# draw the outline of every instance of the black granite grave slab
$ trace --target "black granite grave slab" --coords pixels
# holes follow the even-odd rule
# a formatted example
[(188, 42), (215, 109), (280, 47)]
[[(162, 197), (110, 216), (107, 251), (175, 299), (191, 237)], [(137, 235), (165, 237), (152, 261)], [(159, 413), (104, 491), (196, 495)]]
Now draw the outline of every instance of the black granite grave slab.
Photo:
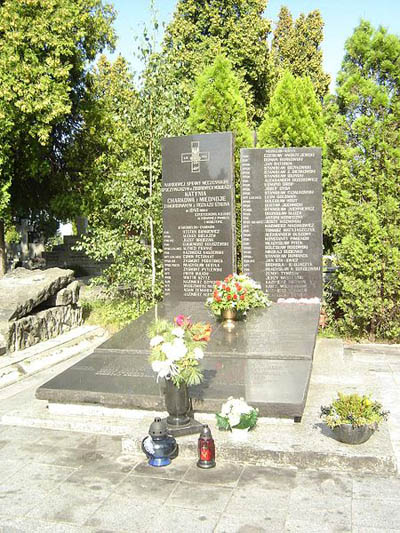
[(213, 133), (207, 134), (167, 138), (162, 140), (163, 185), (162, 189), (163, 211), (163, 241), (164, 291), (165, 297), (172, 297), (182, 300), (204, 300), (211, 290), (213, 283), (235, 271), (235, 213), (234, 190), (233, 133)]
[(40, 387), (36, 393), (37, 398), (54, 402), (87, 404), (98, 404), (110, 407), (164, 410), (163, 381), (157, 382), (148, 362), (149, 340), (146, 334), (147, 328), (154, 318), (172, 319), (179, 314), (191, 315), (193, 320), (203, 320), (212, 322), (213, 331), (202, 365), (204, 372), (204, 382), (190, 390), (195, 411), (216, 412), (229, 396), (242, 397), (260, 409), (261, 416), (301, 417), (304, 408), (308, 387), (320, 310), (318, 304), (274, 304), (268, 309), (254, 310), (230, 332), (211, 316), (202, 303), (166, 301), (149, 311), (106, 342), (92, 354)]
[(321, 298), (322, 292), (322, 200), (321, 177), (321, 148), (277, 148), (275, 149), (241, 149), (242, 213), (242, 255), (243, 271), (259, 282), (273, 301), (282, 298)]

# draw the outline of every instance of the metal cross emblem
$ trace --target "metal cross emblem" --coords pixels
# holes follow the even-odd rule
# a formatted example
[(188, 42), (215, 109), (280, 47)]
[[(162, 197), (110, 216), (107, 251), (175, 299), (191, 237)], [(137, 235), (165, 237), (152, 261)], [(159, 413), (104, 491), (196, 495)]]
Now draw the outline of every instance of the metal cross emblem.
[(200, 152), (200, 141), (191, 141), (191, 153), (181, 153), (181, 163), (186, 163), (191, 162), (191, 173), (200, 173), (200, 162), (208, 162), (210, 159), (210, 152)]

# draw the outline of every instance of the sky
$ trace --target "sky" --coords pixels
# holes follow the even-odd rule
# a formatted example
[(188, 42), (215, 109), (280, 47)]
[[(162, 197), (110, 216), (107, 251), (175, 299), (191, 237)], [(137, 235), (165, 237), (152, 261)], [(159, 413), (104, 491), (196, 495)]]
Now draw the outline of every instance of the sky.
[[(330, 74), (332, 78), (331, 88), (333, 91), (335, 77), (340, 68), (344, 53), (344, 44), (362, 18), (368, 20), (376, 27), (381, 25), (387, 28), (389, 32), (400, 36), (400, 0), (274, 0), (269, 0), (265, 16), (275, 23), (281, 6), (286, 5), (295, 18), (301, 13), (307, 13), (315, 9), (319, 9), (325, 22), (324, 39), (322, 46), (324, 57), (324, 70)], [(115, 54), (121, 53), (132, 65), (134, 69), (140, 70), (140, 65), (133, 54), (136, 47), (134, 37), (142, 34), (144, 25), (149, 23), (149, 10), (150, 0), (109, 0), (114, 6), (118, 14), (115, 24), (118, 40)], [(159, 14), (159, 20), (168, 23), (172, 18), (177, 0), (155, 0), (156, 7)]]

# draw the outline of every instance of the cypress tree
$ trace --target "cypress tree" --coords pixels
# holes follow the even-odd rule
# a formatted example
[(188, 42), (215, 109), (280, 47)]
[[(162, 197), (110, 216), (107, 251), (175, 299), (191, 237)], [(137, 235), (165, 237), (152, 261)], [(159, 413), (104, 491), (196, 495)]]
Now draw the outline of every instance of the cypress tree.
[(355, 337), (385, 338), (400, 341), (400, 192), (398, 178), (400, 174), (400, 80), (399, 73), (400, 39), (380, 27), (376, 30), (367, 21), (362, 21), (346, 44), (346, 52), (338, 78), (337, 96), (328, 108), (329, 129), (327, 139), (328, 158), (330, 163), (325, 177), (325, 233), (332, 252), (336, 255), (339, 267), (337, 286), (339, 297), (331, 302), (331, 311), (334, 316), (336, 325), (341, 333)]
[(310, 78), (296, 78), (287, 70), (277, 86), (273, 94), (268, 108), (258, 133), (258, 147), (281, 147), (322, 146), (324, 129), (321, 105), (316, 96)]
[(290, 12), (287, 7), (282, 7), (279, 14), (278, 22), (274, 31), (271, 51), (273, 68), (276, 79), (279, 79), (284, 71), (288, 70), (297, 77), (309, 77), (312, 82), (318, 98), (322, 100), (328, 93), (330, 80), (330, 76), (323, 72), (321, 44), (323, 40), (323, 21), (319, 10), (314, 10), (307, 15), (301, 14), (294, 22)]

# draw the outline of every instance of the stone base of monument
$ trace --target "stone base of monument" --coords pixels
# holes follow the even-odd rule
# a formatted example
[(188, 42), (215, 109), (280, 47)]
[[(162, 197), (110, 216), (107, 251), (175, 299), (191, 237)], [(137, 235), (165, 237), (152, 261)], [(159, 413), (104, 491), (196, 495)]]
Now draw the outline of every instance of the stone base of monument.
[[(203, 424), (199, 422), (193, 418), (190, 418), (190, 422), (184, 426), (174, 426), (167, 423), (168, 431), (172, 436), (177, 437), (196, 434), (198, 434), (202, 431)], [(163, 420), (167, 421), (167, 417)]]
[(201, 302), (183, 302), (165, 301), (143, 315), (98, 348), (92, 354), (40, 387), (35, 394), (37, 398), (54, 402), (70, 404), (92, 404), (115, 408), (141, 409), (164, 411), (164, 384), (156, 382), (155, 375), (148, 362), (149, 340), (146, 333), (149, 325), (155, 318), (165, 318), (169, 320), (182, 313), (191, 316), (194, 321), (211, 321), (213, 332), (203, 360), (204, 380), (201, 385), (189, 388), (194, 412), (217, 413), (228, 397), (245, 398), (248, 403), (260, 410), (260, 416), (291, 418), (297, 421), (302, 417), (308, 390), (320, 310), (319, 304), (301, 304), (293, 303), (273, 304), (270, 308), (250, 311), (245, 320), (238, 322), (233, 331), (229, 331), (216, 321)]

